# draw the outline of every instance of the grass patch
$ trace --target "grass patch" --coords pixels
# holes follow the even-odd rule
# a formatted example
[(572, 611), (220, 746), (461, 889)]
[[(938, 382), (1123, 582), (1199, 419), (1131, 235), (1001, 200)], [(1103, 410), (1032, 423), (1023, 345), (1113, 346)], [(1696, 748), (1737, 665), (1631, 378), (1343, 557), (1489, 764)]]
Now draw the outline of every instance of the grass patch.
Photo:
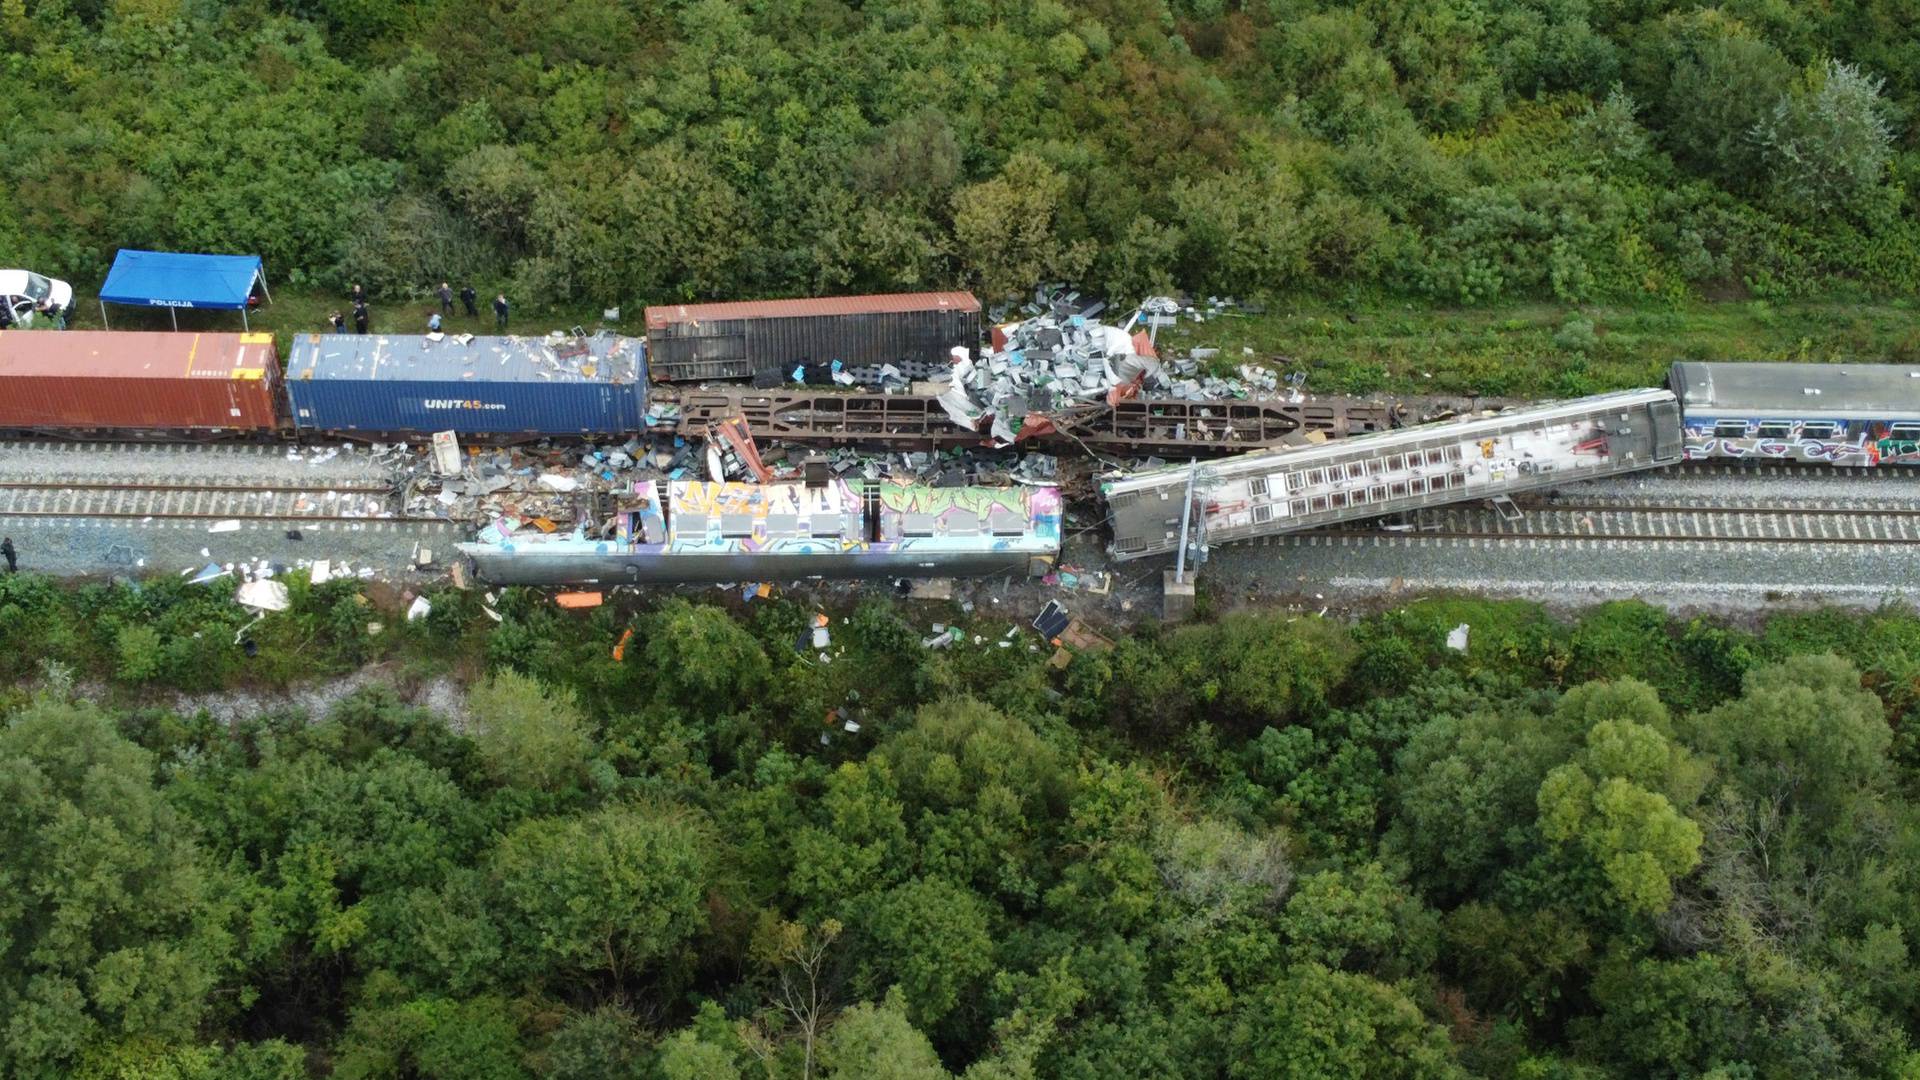
[[(1904, 301), (1874, 303), (1745, 301), (1650, 307), (1584, 306), (1532, 303), (1465, 309), (1435, 309), (1401, 301), (1350, 306), (1314, 301), (1273, 304), (1265, 314), (1228, 316), (1163, 331), (1162, 343), (1178, 350), (1207, 345), (1223, 350), (1216, 367), (1229, 371), (1249, 361), (1286, 373), (1305, 372), (1310, 392), (1350, 394), (1443, 394), (1530, 398), (1571, 396), (1664, 383), (1668, 365), (1681, 360), (1904, 362), (1920, 361), (1920, 316)], [(1579, 324), (1591, 323), (1591, 337)]]

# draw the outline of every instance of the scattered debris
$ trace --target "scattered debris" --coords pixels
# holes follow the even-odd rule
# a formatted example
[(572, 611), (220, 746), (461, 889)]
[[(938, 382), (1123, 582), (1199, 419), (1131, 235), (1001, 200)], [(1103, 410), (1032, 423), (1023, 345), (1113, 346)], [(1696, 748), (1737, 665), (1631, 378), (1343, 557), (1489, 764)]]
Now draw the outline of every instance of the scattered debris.
[(460, 449), (455, 431), (448, 430), (434, 433), (432, 437), (433, 466), (435, 475), (443, 477), (458, 476), (461, 472)]
[(420, 596), (414, 598), (406, 613), (406, 619), (410, 622), (426, 617), (432, 611), (432, 606), (425, 596)]
[(1049, 641), (1056, 641), (1066, 630), (1072, 620), (1058, 600), (1047, 603), (1033, 621), (1032, 626), (1040, 632), (1043, 638)]
[(604, 593), (597, 591), (573, 591), (557, 593), (554, 598), (556, 605), (567, 609), (582, 609), (600, 606), (604, 601)]
[(1449, 649), (1460, 652), (1466, 652), (1468, 648), (1468, 642), (1470, 627), (1468, 623), (1462, 623), (1448, 632), (1446, 639), (1446, 645)]
[(283, 582), (268, 580), (255, 580), (242, 583), (236, 590), (235, 601), (242, 606), (260, 612), (288, 610), (291, 604), (288, 588)]

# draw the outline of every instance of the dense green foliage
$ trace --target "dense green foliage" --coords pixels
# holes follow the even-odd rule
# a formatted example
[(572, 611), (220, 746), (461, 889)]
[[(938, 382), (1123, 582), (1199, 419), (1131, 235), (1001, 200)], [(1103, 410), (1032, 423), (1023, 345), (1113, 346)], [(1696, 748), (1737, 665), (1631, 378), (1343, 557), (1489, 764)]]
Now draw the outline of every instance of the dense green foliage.
[(278, 278), (337, 287), (356, 279), (389, 299), (451, 277), (506, 284), (522, 302), (587, 304), (969, 284), (994, 295), (1065, 275), (1129, 296), (1169, 286), (1243, 295), (1379, 289), (1460, 304), (1531, 296), (1567, 302), (1912, 290), (1919, 261), (1920, 22), (1893, 0), (1814, 4), (1735, 0), (1718, 7), (1592, 0), (1248, 0), (1089, 0), (688, 3), (314, 0), (0, 0), (1, 249), (42, 270), (90, 283), (119, 244), (262, 252)]
[[(296, 607), (259, 624), (252, 660), (214, 628), (220, 591), (164, 584), (56, 589), (34, 578), (0, 578), (0, 656), (50, 652), (0, 706), (0, 1076), (289, 1080), (296, 1077), (899, 1078), (1891, 1076), (1920, 1068), (1912, 936), (1920, 933), (1920, 623), (1912, 613), (1777, 615), (1756, 633), (1612, 603), (1564, 624), (1528, 604), (1433, 599), (1356, 622), (1249, 612), (1182, 628), (1145, 627), (1056, 671), (1042, 649), (998, 647), (1005, 625), (974, 619), (982, 640), (929, 651), (895, 608), (871, 603), (834, 620), (831, 663), (793, 647), (811, 612), (781, 600), (736, 615), (675, 599), (644, 611), (571, 614), (509, 591), (497, 627), (455, 593), (437, 597), (435, 622), (386, 632), (456, 666), (485, 664), (455, 717), (432, 715), (376, 680), (314, 717), (290, 709), (220, 721), (167, 707), (174, 687), (277, 682), (303, 655), (322, 665), (368, 644), (359, 603), (295, 579)], [(185, 681), (167, 656), (185, 634), (205, 672)], [(100, 657), (62, 645), (62, 633), (119, 648)], [(1442, 644), (1460, 622), (1473, 628), (1465, 654)], [(625, 662), (610, 648), (631, 627)]]

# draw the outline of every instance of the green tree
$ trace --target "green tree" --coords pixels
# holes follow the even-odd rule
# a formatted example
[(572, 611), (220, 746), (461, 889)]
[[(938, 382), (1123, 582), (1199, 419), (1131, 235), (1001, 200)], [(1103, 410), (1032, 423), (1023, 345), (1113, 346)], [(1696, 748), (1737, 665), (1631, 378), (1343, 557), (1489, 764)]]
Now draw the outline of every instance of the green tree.
[(592, 748), (587, 725), (571, 692), (553, 689), (510, 669), (503, 669), (469, 691), (467, 702), (472, 721), (472, 735), (490, 772), (499, 783), (547, 791), (563, 787), (578, 776)]
[(509, 948), (529, 974), (558, 976), (566, 972), (597, 973), (619, 981), (671, 956), (706, 925), (704, 903), (710, 883), (711, 853), (702, 829), (682, 815), (614, 806), (578, 818), (530, 820), (506, 836), (489, 859)]
[(1071, 242), (1059, 235), (1058, 220), (1069, 183), (1049, 163), (1029, 153), (1013, 154), (996, 177), (958, 189), (952, 200), (954, 234), (959, 257), (987, 295), (997, 297), (1023, 292), (1044, 281), (1077, 277), (1089, 264), (1093, 247), (1083, 242)]
[(846, 1010), (828, 1032), (822, 1051), (823, 1075), (838, 1080), (944, 1080), (950, 1076), (925, 1036), (912, 1024), (909, 1008), (898, 991), (890, 991), (880, 1004), (862, 1003)]
[(938, 878), (917, 878), (866, 901), (859, 926), (866, 944), (858, 950), (862, 985), (869, 988), (899, 987), (906, 1016), (917, 1027), (932, 1027), (966, 1002), (995, 964), (988, 905), (973, 891)]
[(1893, 133), (1882, 92), (1886, 81), (1839, 60), (1829, 60), (1824, 67), (1814, 69), (1755, 122), (1751, 137), (1760, 144), (1775, 204), (1787, 212), (1809, 218), (1857, 207), (1881, 181), (1891, 156)]
[(1744, 798), (1804, 816), (1821, 828), (1837, 824), (1860, 795), (1875, 790), (1885, 781), (1892, 734), (1878, 697), (1860, 688), (1860, 676), (1851, 663), (1829, 654), (1797, 657), (1749, 671), (1743, 679), (1741, 697), (1688, 720), (1684, 726), (1688, 741), (1719, 759), (1727, 777)]
[(1311, 962), (1291, 967), (1283, 978), (1261, 991), (1247, 995), (1235, 1012), (1227, 1074), (1237, 1078), (1284, 1076), (1319, 1077), (1464, 1078), (1444, 1032), (1424, 1018), (1417, 1007), (1399, 990), (1364, 976), (1334, 971)]
[(83, 1050), (98, 1041), (143, 1037), (185, 1043), (207, 1015), (213, 990), (229, 972), (236, 946), (226, 923), (232, 911), (231, 885), (211, 870), (187, 826), (154, 787), (154, 758), (118, 735), (109, 719), (95, 708), (42, 698), (17, 711), (0, 731), (0, 1072), (20, 1076), (51, 1076), (66, 1073)]
[(1569, 693), (1557, 712), (1586, 731), (1585, 748), (1571, 761), (1550, 771), (1539, 786), (1538, 800), (1540, 833), (1549, 841), (1579, 848), (1601, 868), (1614, 898), (1631, 912), (1664, 912), (1672, 898), (1672, 881), (1697, 866), (1703, 833), (1683, 812), (1699, 795), (1702, 775), (1685, 751), (1670, 740), (1668, 717), (1652, 688), (1631, 678), (1608, 683), (1587, 683)]

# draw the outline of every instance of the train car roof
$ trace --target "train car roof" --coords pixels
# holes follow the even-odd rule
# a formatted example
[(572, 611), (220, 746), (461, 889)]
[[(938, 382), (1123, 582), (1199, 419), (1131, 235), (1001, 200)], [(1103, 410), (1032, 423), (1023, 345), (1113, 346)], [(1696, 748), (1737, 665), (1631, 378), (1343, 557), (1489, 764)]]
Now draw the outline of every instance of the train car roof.
[(1851, 416), (1906, 416), (1920, 414), (1920, 365), (1732, 362), (1691, 362), (1674, 364), (1671, 385), (1688, 412), (1754, 417)]
[[(447, 335), (435, 342), (422, 335), (310, 335), (295, 337), (286, 367), (288, 380), (405, 381), (435, 381), (583, 383), (604, 382), (618, 384), (643, 382), (642, 339), (615, 335), (595, 336), (586, 339), (506, 336), (474, 336), (461, 343), (459, 335)], [(584, 343), (585, 353), (573, 352)]]

